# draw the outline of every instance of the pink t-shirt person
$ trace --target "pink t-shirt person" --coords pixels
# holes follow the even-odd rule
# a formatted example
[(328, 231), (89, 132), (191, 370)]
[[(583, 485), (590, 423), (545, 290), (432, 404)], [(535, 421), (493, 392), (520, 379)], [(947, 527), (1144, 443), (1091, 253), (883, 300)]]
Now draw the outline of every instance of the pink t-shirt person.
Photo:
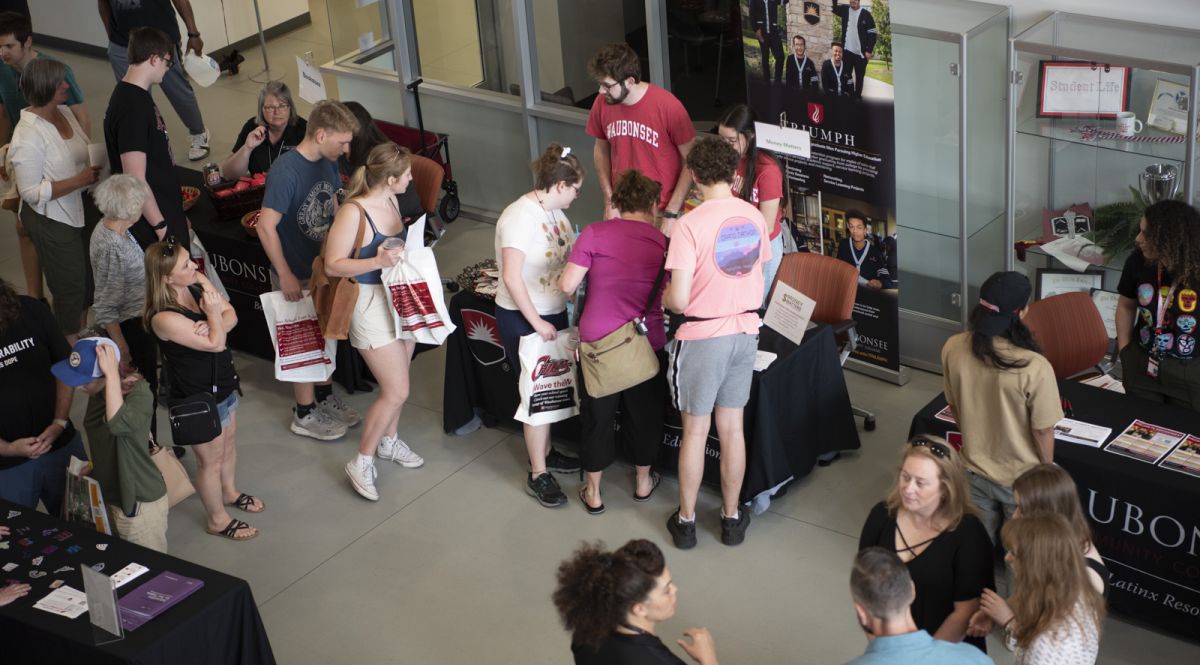
[(690, 301), (684, 311), (685, 315), (715, 320), (684, 323), (677, 331), (676, 338), (683, 340), (706, 339), (735, 334), (758, 334), (760, 320), (754, 312), (742, 313), (758, 309), (762, 301), (763, 283), (762, 265), (772, 257), (765, 220), (756, 206), (735, 197), (706, 201), (678, 220), (672, 233), (666, 265), (668, 270), (686, 270), (693, 274)]
[[(749, 201), (757, 207), (761, 200), (783, 199), (783, 182), (782, 171), (774, 159), (760, 151), (757, 156), (755, 171), (755, 182), (752, 188), (751, 197)], [(732, 183), (732, 190), (736, 196), (740, 196), (745, 169), (745, 158), (739, 164)], [(773, 240), (781, 234), (782, 228), (779, 222), (783, 215), (784, 202), (780, 200), (775, 219), (771, 224), (770, 240)]]
[[(648, 223), (617, 218), (592, 224), (586, 227), (577, 238), (568, 262), (588, 269), (586, 300), (580, 324), (580, 339), (585, 342), (596, 341), (637, 317), (642, 316), (651, 289), (662, 265), (667, 242), (664, 235)], [(649, 342), (656, 351), (666, 345), (661, 302), (662, 287), (666, 282), (665, 276), (646, 318)]]
[(653, 84), (648, 84), (648, 90), (635, 105), (609, 105), (602, 94), (597, 96), (590, 113), (586, 130), (589, 135), (609, 142), (611, 162), (610, 182), (614, 183), (625, 170), (634, 169), (661, 184), (660, 206), (665, 207), (673, 194), (682, 166), (682, 160), (678, 147), (691, 141), (695, 135), (695, 129), (683, 105), (669, 92)]

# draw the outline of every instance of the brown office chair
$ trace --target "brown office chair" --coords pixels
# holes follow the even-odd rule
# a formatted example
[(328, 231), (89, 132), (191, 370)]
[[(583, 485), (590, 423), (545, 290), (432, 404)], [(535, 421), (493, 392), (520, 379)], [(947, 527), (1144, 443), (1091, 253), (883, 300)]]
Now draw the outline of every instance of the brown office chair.
[(426, 221), (427, 239), (426, 246), (433, 247), (445, 231), (444, 223), (437, 217), (438, 205), (438, 197), (441, 191), (445, 173), (444, 168), (433, 160), (423, 156), (414, 154), (410, 156), (413, 181), (411, 186), (415, 187), (422, 207), (427, 213)]
[(1109, 348), (1109, 338), (1103, 320), (1090, 295), (1082, 292), (1061, 294), (1031, 303), (1024, 322), (1030, 329), (1043, 354), (1053, 367), (1057, 378), (1070, 378), (1093, 369), (1105, 374), (1106, 370), (1102, 364)]
[[(806, 295), (816, 301), (811, 321), (831, 325), (841, 345), (840, 361), (843, 365), (858, 343), (852, 313), (858, 286), (858, 271), (854, 266), (835, 258), (807, 252), (794, 252), (784, 255), (776, 276), (776, 284), (782, 282)], [(864, 418), (864, 429), (870, 431), (875, 429), (875, 414), (863, 408), (852, 405), (853, 414)]]

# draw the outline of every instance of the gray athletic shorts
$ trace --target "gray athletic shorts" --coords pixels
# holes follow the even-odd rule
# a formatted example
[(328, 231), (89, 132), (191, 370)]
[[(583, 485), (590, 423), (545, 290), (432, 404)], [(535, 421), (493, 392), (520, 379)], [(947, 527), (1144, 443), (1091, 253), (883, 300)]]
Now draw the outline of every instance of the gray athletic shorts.
[(691, 415), (702, 416), (711, 414), (715, 405), (724, 408), (744, 408), (749, 398), (758, 341), (758, 335), (736, 334), (701, 340), (674, 340), (671, 345), (668, 381), (673, 403), (678, 410)]

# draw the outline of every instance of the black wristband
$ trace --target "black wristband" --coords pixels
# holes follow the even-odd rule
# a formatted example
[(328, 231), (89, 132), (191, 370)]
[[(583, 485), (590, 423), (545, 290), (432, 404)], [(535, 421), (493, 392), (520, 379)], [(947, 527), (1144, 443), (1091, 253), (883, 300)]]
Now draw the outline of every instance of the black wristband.
[(663, 217), (670, 219), (676, 219), (680, 217), (680, 212), (675, 212), (667, 211), (663, 213)]
[(200, 37), (200, 33), (194, 33), (188, 32), (187, 35), (190, 38), (198, 38)]
[(168, 224), (165, 218), (160, 223), (156, 224), (150, 224), (151, 228), (156, 231), (161, 230), (166, 228)]

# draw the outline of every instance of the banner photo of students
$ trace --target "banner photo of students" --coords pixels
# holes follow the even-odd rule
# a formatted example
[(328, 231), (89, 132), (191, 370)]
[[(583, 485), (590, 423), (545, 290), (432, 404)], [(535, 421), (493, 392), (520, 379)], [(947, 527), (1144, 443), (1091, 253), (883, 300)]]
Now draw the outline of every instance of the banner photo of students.
[(812, 141), (810, 158), (778, 156), (786, 176), (785, 217), (792, 220), (796, 247), (835, 257), (859, 268), (859, 283), (854, 315), (857, 322), (858, 346), (852, 358), (890, 370), (900, 371), (898, 292), (901, 277), (896, 260), (894, 94), (892, 79), (890, 14), (888, 0), (740, 0), (748, 102), (760, 122), (808, 132)]

